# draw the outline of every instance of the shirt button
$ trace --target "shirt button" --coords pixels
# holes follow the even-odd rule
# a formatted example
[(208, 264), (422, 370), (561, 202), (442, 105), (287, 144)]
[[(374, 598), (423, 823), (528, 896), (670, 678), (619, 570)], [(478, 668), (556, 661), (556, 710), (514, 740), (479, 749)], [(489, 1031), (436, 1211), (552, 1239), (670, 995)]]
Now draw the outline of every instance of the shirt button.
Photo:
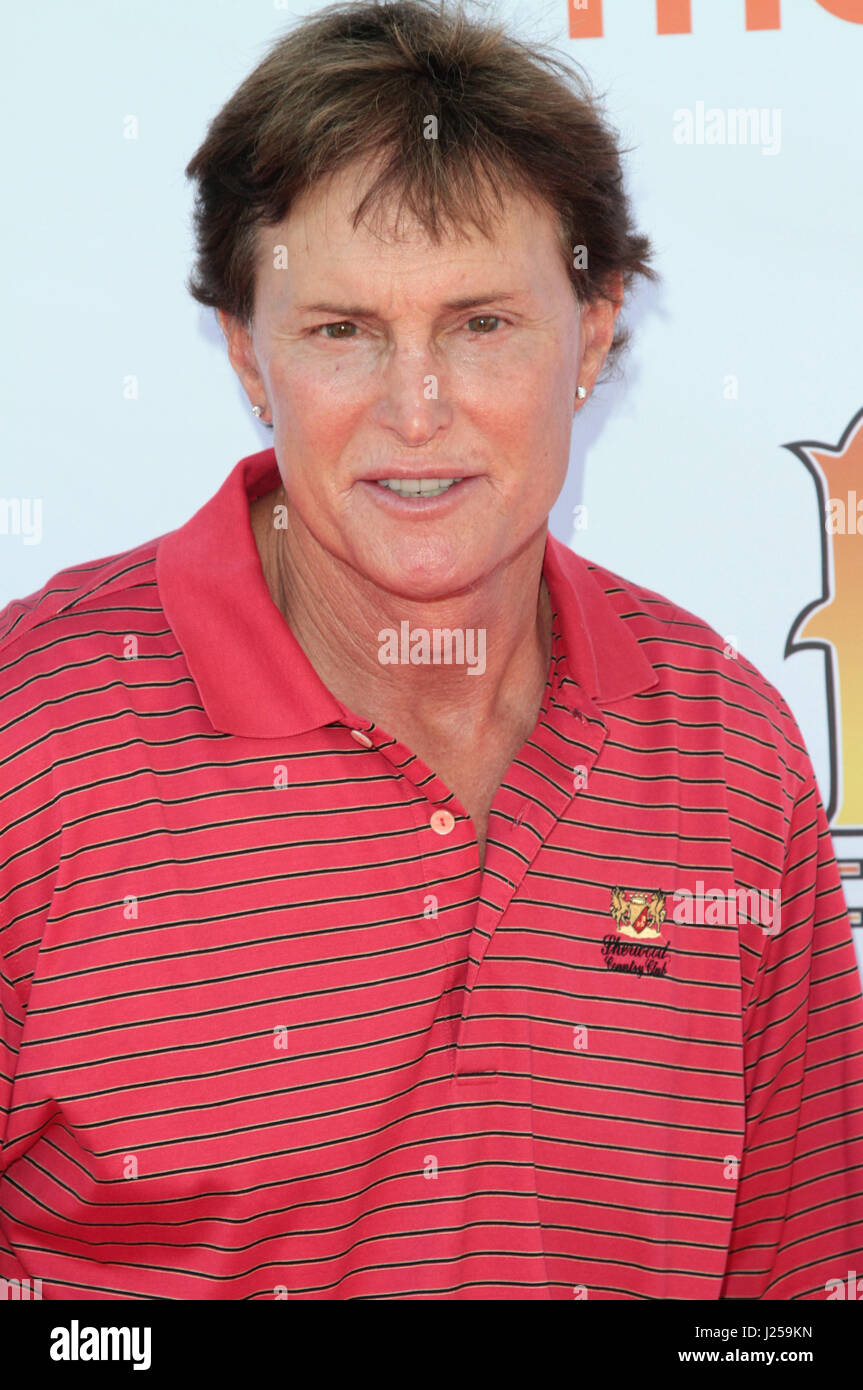
[(367, 747), (373, 747), (373, 742), (366, 734), (359, 730), (354, 729), (350, 731), (352, 737), (359, 743)]
[(452, 814), (446, 810), (438, 810), (433, 813), (430, 819), (430, 826), (438, 835), (448, 835), (453, 829), (455, 824), (455, 820)]

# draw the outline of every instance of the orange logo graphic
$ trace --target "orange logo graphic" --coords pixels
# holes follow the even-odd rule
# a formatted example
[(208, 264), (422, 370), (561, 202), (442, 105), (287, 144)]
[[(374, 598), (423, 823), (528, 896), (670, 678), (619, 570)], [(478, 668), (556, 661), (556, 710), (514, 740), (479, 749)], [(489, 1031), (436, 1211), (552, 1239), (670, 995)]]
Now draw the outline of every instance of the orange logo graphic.
[[(567, 0), (570, 38), (597, 38), (603, 36), (603, 0)], [(656, 0), (656, 35), (673, 35), (693, 33), (692, 0)], [(743, 18), (746, 31), (780, 30), (782, 21), (781, 0), (744, 0)], [(852, 23), (863, 23), (863, 0), (814, 0), (822, 9), (836, 18)], [(624, 21), (628, 17), (625, 6), (618, 2), (615, 8)]]
[(861, 639), (861, 611), (863, 607), (863, 408), (848, 425), (837, 446), (808, 441), (784, 445), (801, 460), (815, 480), (821, 519), (822, 596), (807, 606), (793, 623), (784, 654), (815, 648), (825, 653), (831, 770), (831, 794), (827, 813), (833, 833), (863, 834), (863, 643)]

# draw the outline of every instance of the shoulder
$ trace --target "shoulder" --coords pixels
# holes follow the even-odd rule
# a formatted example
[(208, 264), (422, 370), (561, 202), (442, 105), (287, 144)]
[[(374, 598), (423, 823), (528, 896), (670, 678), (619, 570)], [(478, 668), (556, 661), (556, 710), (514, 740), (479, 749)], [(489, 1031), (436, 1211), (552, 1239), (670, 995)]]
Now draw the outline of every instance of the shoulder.
[(160, 603), (156, 578), (156, 556), (160, 537), (132, 549), (65, 568), (52, 576), (40, 589), (23, 598), (12, 600), (0, 612), (0, 758), (10, 776), (12, 767), (30, 768), (31, 759), (44, 759), (59, 730), (111, 704), (123, 704), (122, 688), (130, 676), (127, 645), (145, 630), (156, 645), (171, 640)]
[(56, 573), (36, 592), (8, 603), (0, 612), (0, 796), (3, 806), (5, 855), (0, 868), (0, 894), (5, 904), (4, 939), (33, 945), (33, 923), (40, 920), (63, 853), (64, 826), (69, 815), (69, 797), (99, 778), (92, 760), (108, 742), (130, 735), (124, 723), (134, 703), (138, 662), (128, 660), (130, 646), (145, 632), (147, 656), (173, 644), (158, 597), (155, 569), (158, 538), (130, 550), (68, 567)]
[(714, 746), (714, 739), (721, 735), (724, 750), (739, 754), (750, 767), (764, 756), (771, 766), (782, 769), (792, 785), (810, 777), (811, 764), (798, 723), (780, 691), (739, 648), (737, 634), (725, 634), (676, 601), (587, 559), (584, 566), (618, 619), (624, 623), (652, 667), (657, 679), (652, 687), (633, 698), (645, 709), (645, 717), (676, 725), (690, 737), (704, 730), (703, 746)]
[(82, 636), (100, 631), (100, 621), (107, 612), (116, 614), (126, 608), (132, 610), (148, 600), (157, 605), (155, 559), (159, 541), (158, 537), (130, 550), (68, 567), (54, 574), (42, 587), (26, 597), (11, 600), (0, 612), (0, 667), (5, 668), (11, 661), (24, 660), (71, 635)]

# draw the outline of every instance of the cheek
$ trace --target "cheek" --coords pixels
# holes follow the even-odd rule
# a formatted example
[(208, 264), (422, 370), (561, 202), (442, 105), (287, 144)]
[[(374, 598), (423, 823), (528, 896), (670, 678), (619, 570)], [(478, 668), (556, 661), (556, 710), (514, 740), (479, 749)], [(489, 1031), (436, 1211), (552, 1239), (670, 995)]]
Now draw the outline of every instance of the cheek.
[(570, 344), (536, 337), (507, 345), (498, 352), (489, 352), (486, 358), (456, 375), (455, 398), (470, 409), (475, 418), (483, 418), (495, 433), (523, 439), (543, 432), (550, 425), (552, 430), (565, 428), (572, 417), (576, 368)]
[(509, 460), (510, 469), (521, 475), (525, 464), (531, 470), (566, 471), (573, 420), (574, 390), (560, 368), (550, 364), (545, 372), (539, 373), (532, 367), (522, 372), (497, 376), (489, 373), (485, 381), (469, 393), (463, 392), (458, 396), (475, 428), (480, 432), (503, 464)]
[(363, 409), (363, 403), (356, 390), (350, 390), (347, 375), (339, 369), (338, 364), (331, 364), (327, 370), (289, 367), (271, 371), (273, 398), (277, 403), (280, 431), (289, 456), (293, 459), (295, 469), (312, 472), (317, 477), (327, 476), (320, 466), (323, 461), (338, 458), (349, 440)]
[(502, 461), (514, 457), (531, 442), (538, 423), (534, 416), (542, 413), (542, 404), (530, 371), (504, 370), (491, 361), (483, 371), (461, 379), (456, 386), (453, 400), (457, 419), (459, 412), (484, 437)]

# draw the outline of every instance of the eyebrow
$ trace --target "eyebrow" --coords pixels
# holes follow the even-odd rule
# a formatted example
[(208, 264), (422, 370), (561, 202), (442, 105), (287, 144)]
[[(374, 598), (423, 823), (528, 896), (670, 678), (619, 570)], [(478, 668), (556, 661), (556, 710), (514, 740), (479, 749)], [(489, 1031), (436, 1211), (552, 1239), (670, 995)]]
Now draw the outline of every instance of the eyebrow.
[[(299, 313), (329, 313), (348, 318), (358, 317), (373, 318), (378, 316), (372, 308), (361, 306), (351, 306), (335, 303), (320, 302), (312, 304), (303, 304), (295, 307)], [(454, 311), (462, 310), (493, 302), (499, 303), (511, 301), (519, 297), (510, 292), (494, 291), (479, 295), (472, 295), (447, 301), (441, 306), (443, 310)]]

